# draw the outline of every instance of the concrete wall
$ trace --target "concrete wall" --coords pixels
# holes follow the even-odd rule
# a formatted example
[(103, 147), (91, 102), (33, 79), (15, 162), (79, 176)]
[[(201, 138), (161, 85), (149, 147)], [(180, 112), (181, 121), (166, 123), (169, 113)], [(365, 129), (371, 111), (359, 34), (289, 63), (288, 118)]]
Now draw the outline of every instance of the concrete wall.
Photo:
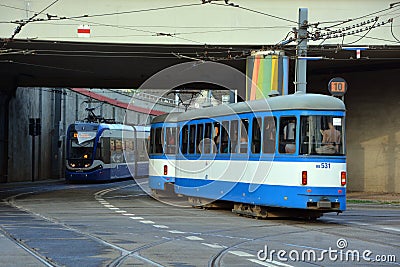
[[(348, 189), (355, 191), (388, 192), (400, 192), (400, 100), (398, 88), (398, 84), (394, 81), (399, 74), (399, 70), (374, 70), (376, 71), (344, 73), (337, 75), (342, 77), (348, 82), (349, 86), (348, 92), (345, 96), (345, 100), (347, 111), (347, 148), (348, 170)], [(320, 75), (314, 78), (311, 74), (308, 79), (309, 81), (308, 88), (320, 88), (316, 91), (327, 93), (327, 85), (333, 75)]]
[[(41, 90), (37, 88), (26, 89), (20, 88), (16, 90), (16, 96), (12, 98), (10, 102), (9, 131), (9, 144), (8, 177), (8, 182), (25, 181), (31, 180), (32, 174), (32, 138), (29, 134), (29, 118), (42, 118), (42, 135), (35, 137), (35, 144), (36, 148), (35, 159), (35, 180), (38, 176), (49, 178), (51, 177), (49, 165), (51, 158), (51, 135), (53, 134), (51, 120), (53, 113), (52, 93), (47, 90)], [(39, 158), (39, 152), (41, 155)]]
[(354, 74), (349, 81), (354, 85), (354, 90), (350, 90), (346, 98), (348, 105), (349, 126), (348, 137), (348, 154), (350, 170), (349, 174), (354, 180), (354, 188), (363, 191), (390, 192), (400, 192), (400, 107), (400, 102), (398, 86), (393, 80), (388, 77), (397, 77), (400, 71), (396, 70), (391, 72), (385, 71), (375, 71), (372, 73), (362, 73)]
[[(15, 37), (25, 39), (67, 41), (129, 43), (200, 44), (224, 44), (271, 45), (279, 42), (296, 26), (298, 18), (298, 7), (309, 8), (309, 19), (311, 23), (335, 21), (344, 21), (389, 8), (389, 4), (397, 1), (389, 0), (334, 0), (284, 0), (235, 0), (229, 1), (243, 7), (263, 13), (259, 14), (242, 9), (223, 5), (225, 1), (220, 1), (215, 4), (201, 4), (200, 0), (195, 1), (179, 0), (149, 0), (145, 1), (139, 0), (89, 0), (84, 1), (70, 0), (59, 1), (37, 17), (45, 20), (27, 23)], [(3, 22), (11, 23), (0, 23), (0, 38), (10, 38), (17, 26), (13, 21), (28, 19), (49, 5), (49, 0), (2, 0), (4, 6), (0, 6), (0, 13)], [(390, 25), (373, 30), (356, 45), (362, 45), (385, 44), (392, 45), (397, 43), (390, 33)], [(379, 16), (382, 21), (397, 15), (396, 7), (340, 26), (349, 26)], [(79, 24), (91, 25), (91, 38), (80, 38), (76, 35)], [(114, 14), (105, 16), (82, 17), (75, 20), (56, 20), (60, 17), (73, 17), (85, 15)], [(360, 38), (363, 34), (344, 38), (344, 44), (350, 43)], [(395, 19), (394, 34), (400, 36), (399, 21)], [(342, 38), (325, 40), (324, 44), (333, 43), (342, 43)], [(54, 20), (48, 21), (46, 14), (57, 16)], [(179, 5), (186, 5), (186, 7), (174, 8), (164, 8)], [(335, 23), (323, 23), (321, 27), (331, 26)], [(322, 40), (309, 43), (318, 45)], [(286, 20), (277, 19), (278, 16)], [(134, 13), (129, 11), (140, 11)], [(150, 11), (142, 10), (155, 9)]]

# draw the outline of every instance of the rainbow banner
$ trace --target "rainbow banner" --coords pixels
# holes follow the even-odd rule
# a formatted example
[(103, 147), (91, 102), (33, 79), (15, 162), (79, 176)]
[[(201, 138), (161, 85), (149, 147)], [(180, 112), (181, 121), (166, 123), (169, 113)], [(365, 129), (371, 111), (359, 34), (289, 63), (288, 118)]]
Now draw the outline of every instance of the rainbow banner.
[(246, 74), (248, 78), (246, 85), (246, 100), (253, 100), (267, 98), (269, 93), (273, 90), (278, 91), (280, 95), (288, 95), (288, 67), (289, 61), (287, 56), (272, 54), (267, 55), (261, 54), (257, 54), (248, 57), (246, 63)]

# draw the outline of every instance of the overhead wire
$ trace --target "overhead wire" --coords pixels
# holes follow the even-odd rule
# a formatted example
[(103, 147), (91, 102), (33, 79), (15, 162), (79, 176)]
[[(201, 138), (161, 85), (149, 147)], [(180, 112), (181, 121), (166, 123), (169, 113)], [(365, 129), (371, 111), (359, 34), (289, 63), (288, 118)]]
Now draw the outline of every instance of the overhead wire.
[(392, 36), (396, 41), (400, 43), (400, 41), (395, 35), (393, 31), (393, 19), (390, 25), (390, 28)]
[(233, 3), (229, 3), (228, 1), (225, 1), (225, 4), (217, 3), (216, 3), (213, 1), (208, 1), (209, 4), (220, 6), (232, 7), (248, 11), (254, 13), (266, 16), (280, 20), (297, 24), (297, 22), (293, 20), (292, 20), (282, 17), (266, 13), (261, 11), (255, 10), (238, 5)]
[(40, 12), (36, 13), (26, 21), (22, 22), (18, 25), (10, 39), (11, 40), (13, 40), (16, 35), (21, 31), (22, 27), (23, 27), (28, 23), (33, 21), (37, 16), (41, 14), (52, 6), (60, 0), (55, 0), (43, 9)]
[[(201, 42), (180, 36), (181, 35), (197, 34), (218, 32), (247, 30), (271, 28), (280, 28), (285, 26), (259, 27), (246, 27), (230, 28), (218, 30), (183, 32), (172, 33), (139, 29), (135, 26), (117, 25), (88, 21), (87, 18), (120, 15), (142, 12), (147, 12), (159, 10), (203, 5), (209, 3), (213, 5), (233, 7), (277, 19), (292, 23), (297, 23), (296, 21), (274, 15), (244, 7), (225, 1), (225, 4), (215, 3), (215, 0), (211, 1), (204, 1), (201, 3), (170, 6), (155, 8), (144, 9), (116, 12), (99, 14), (68, 17), (62, 17), (46, 14), (48, 19), (39, 19), (35, 20), (33, 19), (44, 11), (59, 0), (57, 0), (40, 12), (35, 14), (33, 18), (30, 18), (31, 22), (40, 22), (42, 23), (51, 21), (53, 22), (63, 20), (70, 20), (82, 23), (86, 23), (98, 26), (109, 27), (142, 32), (147, 34), (151, 34), (151, 36), (161, 36), (179, 39), (207, 46), (206, 43)], [(397, 11), (398, 8), (391, 7), (363, 15), (354, 19), (350, 19), (343, 21), (339, 21), (339, 24), (338, 24), (324, 28), (329, 30), (337, 25), (343, 24), (351, 21), (355, 21), (366, 17), (391, 10), (391, 11), (382, 15), (387, 15)], [(367, 36), (372, 29), (371, 27), (360, 39), (348, 44), (353, 44), (365, 38), (375, 38)], [(206, 26), (202, 27), (184, 26), (180, 26), (180, 28), (207, 28)], [(393, 32), (393, 22), (390, 24), (392, 35), (397, 42), (398, 41)], [(291, 41), (296, 40), (293, 38), (286, 40), (291, 32), (290, 31), (283, 41)], [(323, 23), (333, 23), (331, 22), (321, 22), (314, 25), (319, 25)], [(133, 36), (149, 36), (144, 34), (142, 35), (130, 35)], [(0, 6), (6, 6), (12, 8), (11, 6), (0, 4)], [(146, 28), (150, 28), (154, 26), (146, 26)], [(325, 38), (321, 45), (328, 38)], [(21, 10), (26, 10), (19, 8), (15, 8)], [(389, 41), (390, 40), (380, 39), (381, 40)], [(110, 36), (102, 36), (106, 38)], [(344, 44), (344, 40), (342, 40), (342, 44)], [(26, 23), (27, 21), (20, 20)], [(14, 21), (15, 24), (18, 21)], [(164, 25), (163, 27), (169, 27)], [(217, 27), (212, 27), (216, 29)]]

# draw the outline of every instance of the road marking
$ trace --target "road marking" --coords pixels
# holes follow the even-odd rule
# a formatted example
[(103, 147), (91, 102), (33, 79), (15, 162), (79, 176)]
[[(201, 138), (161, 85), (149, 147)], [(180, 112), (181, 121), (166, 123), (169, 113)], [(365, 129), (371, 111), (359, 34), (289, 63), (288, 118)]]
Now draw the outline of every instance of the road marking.
[(226, 248), (226, 246), (223, 246), (215, 244), (201, 243), (202, 244), (209, 247), (219, 249)]
[(187, 232), (184, 232), (176, 230), (172, 230), (168, 231), (169, 233), (178, 234), (184, 234)]
[(109, 207), (110, 210), (119, 210), (119, 208), (115, 207)]
[(135, 214), (129, 213), (127, 213), (122, 215), (126, 216), (135, 216)]
[(149, 224), (154, 224), (154, 222), (149, 220), (144, 220), (139, 222), (142, 222), (140, 223)]
[(400, 232), (400, 228), (385, 227), (383, 227), (383, 229), (388, 230), (397, 231), (395, 232)]
[(292, 265), (290, 265), (280, 262), (273, 260), (267, 259), (266, 261), (262, 261), (255, 259), (249, 259), (247, 260), (252, 261), (252, 262), (257, 263), (264, 266), (272, 266), (276, 267), (277, 266), (288, 267), (292, 267)]
[(237, 256), (244, 257), (254, 257), (254, 255), (241, 251), (229, 251), (227, 252)]
[(108, 208), (114, 207), (114, 205), (111, 205), (107, 204), (109, 205), (103, 205)]
[(186, 239), (194, 241), (204, 240), (205, 239), (195, 236), (187, 236)]
[(116, 210), (117, 213), (126, 213), (126, 211), (122, 210)]
[(276, 265), (268, 263), (268, 262), (261, 261), (256, 259), (247, 259), (250, 261), (254, 263), (255, 263), (265, 266), (272, 267), (276, 267)]
[(136, 220), (142, 220), (145, 218), (141, 217), (130, 217), (131, 219)]
[(154, 227), (159, 228), (165, 229), (170, 228), (168, 226), (164, 225), (153, 225)]

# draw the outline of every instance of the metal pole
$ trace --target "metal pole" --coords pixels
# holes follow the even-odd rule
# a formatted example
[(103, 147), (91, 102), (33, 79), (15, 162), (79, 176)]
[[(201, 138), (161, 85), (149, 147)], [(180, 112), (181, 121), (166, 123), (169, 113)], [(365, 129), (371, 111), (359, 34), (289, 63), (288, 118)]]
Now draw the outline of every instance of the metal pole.
[(34, 182), (35, 178), (35, 136), (33, 133), (32, 138), (32, 182)]
[(299, 15), (297, 39), (296, 60), (296, 65), (295, 88), (295, 92), (299, 92), (306, 93), (306, 88), (307, 80), (306, 82), (307, 64), (307, 60), (304, 58), (299, 60), (299, 57), (307, 57), (307, 38), (308, 16), (308, 8), (299, 8)]

